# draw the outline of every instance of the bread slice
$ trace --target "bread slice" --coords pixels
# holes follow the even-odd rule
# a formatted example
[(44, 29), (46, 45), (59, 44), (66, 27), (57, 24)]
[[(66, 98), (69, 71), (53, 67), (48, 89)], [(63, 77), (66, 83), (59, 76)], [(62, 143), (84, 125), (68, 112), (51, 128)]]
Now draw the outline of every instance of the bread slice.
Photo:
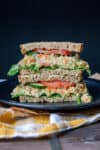
[(21, 44), (20, 46), (22, 55), (23, 54), (25, 54), (30, 51), (36, 48), (41, 49), (39, 48), (53, 49), (59, 49), (57, 50), (62, 49), (66, 49), (72, 52), (81, 53), (81, 52), (83, 48), (83, 43), (79, 43), (69, 42), (30, 42), (32, 43)]
[(20, 102), (23, 103), (45, 103), (43, 102), (52, 103), (57, 103), (70, 102), (75, 102), (76, 100), (74, 96), (72, 98), (71, 96), (66, 98), (63, 98), (59, 97), (53, 98), (45, 97), (37, 98), (26, 96), (20, 96), (19, 99)]
[(68, 70), (62, 69), (48, 70), (42, 69), (38, 72), (26, 70), (21, 70), (20, 75), (18, 77), (19, 82), (23, 84), (34, 82), (49, 80), (63, 80), (71, 82), (78, 83), (82, 80), (82, 71), (78, 70)]

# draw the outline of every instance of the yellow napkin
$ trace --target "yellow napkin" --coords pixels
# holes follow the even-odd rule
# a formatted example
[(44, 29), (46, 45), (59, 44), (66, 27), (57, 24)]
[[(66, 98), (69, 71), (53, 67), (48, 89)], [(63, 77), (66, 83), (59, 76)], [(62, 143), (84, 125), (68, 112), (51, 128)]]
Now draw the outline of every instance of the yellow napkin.
[(30, 137), (36, 138), (44, 136), (47, 136), (53, 133), (59, 133), (63, 131), (67, 131), (72, 129), (77, 128), (81, 126), (90, 124), (100, 120), (100, 114), (99, 112), (95, 114), (91, 115), (79, 115), (59, 114), (45, 112), (39, 111), (32, 111), (27, 109), (14, 107), (8, 108), (4, 108), (0, 107), (0, 137), (1, 139), (6, 138), (14, 138), (18, 137), (27, 138), (32, 138)]

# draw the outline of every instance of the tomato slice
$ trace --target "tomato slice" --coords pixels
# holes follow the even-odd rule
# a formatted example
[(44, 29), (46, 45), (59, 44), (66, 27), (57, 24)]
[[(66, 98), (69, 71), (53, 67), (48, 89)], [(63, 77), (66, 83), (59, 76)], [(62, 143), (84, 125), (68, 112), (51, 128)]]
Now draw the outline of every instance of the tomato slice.
[(55, 80), (53, 81), (40, 81), (41, 85), (42, 83), (43, 85), (48, 87), (49, 88), (55, 89), (59, 88), (63, 88), (68, 89), (66, 88), (72, 87), (76, 85), (75, 83), (71, 83), (66, 81)]
[(66, 56), (70, 56), (71, 54), (72, 53), (68, 50), (64, 49), (59, 50), (55, 49), (34, 49), (33, 51), (40, 53), (51, 55), (49, 54), (57, 54)]
[(41, 63), (41, 67), (48, 67), (50, 65), (46, 63)]
[(68, 50), (62, 49), (61, 52), (64, 56), (65, 55), (70, 56), (71, 54), (72, 53)]

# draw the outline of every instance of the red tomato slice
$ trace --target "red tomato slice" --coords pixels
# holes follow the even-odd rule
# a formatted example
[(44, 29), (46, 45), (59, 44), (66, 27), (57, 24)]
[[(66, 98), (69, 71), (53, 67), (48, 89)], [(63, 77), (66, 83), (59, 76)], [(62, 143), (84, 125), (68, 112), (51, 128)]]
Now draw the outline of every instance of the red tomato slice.
[(50, 65), (46, 63), (41, 63), (41, 67), (48, 67)]
[(56, 81), (40, 81), (40, 83), (48, 87), (49, 88), (57, 89), (58, 88), (63, 88), (68, 89), (66, 88), (72, 87), (76, 85), (75, 83), (71, 83), (66, 81), (54, 80)]
[(61, 51), (63, 55), (67, 55), (67, 56), (71, 55), (71, 52), (68, 50), (66, 50), (62, 49)]
[(68, 50), (64, 49), (59, 50), (55, 49), (35, 49), (32, 51), (36, 51), (36, 52), (50, 55), (51, 54), (57, 54), (61, 55), (70, 56), (71, 54), (72, 53)]

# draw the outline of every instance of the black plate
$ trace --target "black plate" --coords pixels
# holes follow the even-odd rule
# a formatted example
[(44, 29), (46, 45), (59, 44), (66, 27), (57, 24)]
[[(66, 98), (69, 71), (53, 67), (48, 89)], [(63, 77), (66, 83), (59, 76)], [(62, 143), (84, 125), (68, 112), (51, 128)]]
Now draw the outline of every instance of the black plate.
[(45, 110), (54, 111), (71, 110), (84, 109), (100, 105), (100, 81), (95, 80), (93, 79), (89, 79), (85, 80), (85, 82), (87, 86), (88, 87), (90, 92), (93, 97), (93, 102), (92, 102), (88, 104), (81, 104), (81, 105), (65, 102), (67, 103), (51, 103), (53, 104), (47, 103), (21, 103), (17, 101), (12, 100), (10, 94), (12, 90), (16, 85), (17, 84), (17, 80), (16, 79), (13, 79), (6, 81), (2, 83), (0, 83), (0, 102), (8, 105), (15, 106), (23, 107), (32, 109), (36, 109)]

